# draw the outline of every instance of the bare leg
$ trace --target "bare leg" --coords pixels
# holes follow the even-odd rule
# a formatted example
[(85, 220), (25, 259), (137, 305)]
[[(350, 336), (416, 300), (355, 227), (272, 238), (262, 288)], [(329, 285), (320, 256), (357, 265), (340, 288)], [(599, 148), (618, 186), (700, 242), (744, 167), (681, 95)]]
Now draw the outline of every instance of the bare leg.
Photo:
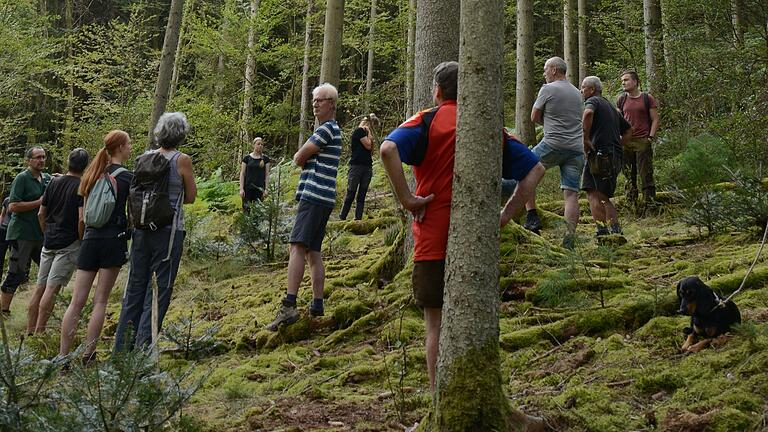
[(610, 225), (618, 224), (618, 218), (617, 211), (615, 207), (610, 198), (607, 198), (604, 204), (605, 208), (605, 212), (607, 221)]
[(10, 305), (13, 299), (14, 295), (13, 293), (9, 293), (3, 292), (0, 296), (0, 304), (3, 311), (7, 311), (10, 310)]
[(70, 350), (81, 314), (89, 295), (91, 287), (97, 273), (94, 271), (77, 270), (75, 280), (72, 299), (62, 319), (61, 331), (60, 348), (59, 355), (63, 356), (68, 354)]
[(325, 274), (323, 260), (320, 252), (312, 251), (308, 251), (307, 255), (309, 263), (313, 294), (313, 298), (318, 299), (322, 299), (324, 295), (324, 286)]
[(27, 327), (27, 334), (31, 334), (35, 332), (35, 330), (38, 318), (41, 299), (43, 296), (46, 289), (46, 283), (37, 284), (34, 291), (32, 296), (29, 301), (27, 313), (28, 320)]
[(36, 325), (35, 332), (40, 333), (45, 331), (49, 318), (53, 310), (56, 297), (62, 286), (58, 284), (53, 284), (51, 285), (47, 285), (44, 293), (40, 302), (39, 310)]
[(571, 234), (575, 232), (579, 217), (579, 213), (578, 192), (570, 190), (563, 189), (565, 205), (565, 216), (568, 232)]
[(514, 218), (524, 206), (528, 209), (528, 203), (532, 201), (531, 208), (535, 208), (535, 194), (536, 188), (541, 179), (544, 175), (546, 171), (542, 164), (537, 164), (517, 185), (514, 192), (505, 205), (501, 213), (501, 226), (506, 225), (510, 219)]
[(121, 268), (117, 267), (116, 268), (102, 269), (99, 270), (99, 276), (95, 292), (93, 298), (93, 310), (88, 325), (86, 338), (85, 342), (86, 346), (84, 357), (87, 357), (94, 352), (103, 326), (105, 316), (105, 312), (109, 296)]
[(298, 243), (291, 243), (289, 247), (289, 259), (288, 268), (287, 289), (287, 293), (295, 295), (298, 293), (299, 287), (304, 275), (306, 247)]
[(598, 191), (594, 190), (587, 190), (587, 198), (590, 206), (590, 210), (592, 214), (593, 219), (598, 227), (606, 227), (606, 211), (604, 203), (601, 199), (601, 195)]
[(441, 324), (442, 310), (439, 308), (424, 308), (424, 314), (426, 329), (426, 339), (425, 343), (427, 364), (427, 368), (430, 384), (430, 389), (433, 393), (435, 390), (436, 365), (439, 352), (439, 343)]

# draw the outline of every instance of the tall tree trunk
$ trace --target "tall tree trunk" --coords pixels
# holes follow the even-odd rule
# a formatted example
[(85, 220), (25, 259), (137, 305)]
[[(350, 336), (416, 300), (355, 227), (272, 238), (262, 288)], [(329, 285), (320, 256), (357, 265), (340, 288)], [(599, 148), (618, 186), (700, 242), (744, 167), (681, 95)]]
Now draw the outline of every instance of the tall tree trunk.
[[(220, 25), (220, 43), (223, 45), (226, 41), (229, 24), (229, 18), (234, 10), (233, 0), (224, 0), (224, 3), (222, 7), (222, 19)], [(215, 107), (217, 111), (221, 111), (225, 104), (224, 83), (224, 79), (217, 79), (214, 84)], [(216, 72), (217, 76), (221, 77), (225, 75), (226, 58), (224, 49), (220, 49), (217, 59)]]
[(163, 45), (158, 76), (155, 89), (153, 109), (150, 119), (149, 126), (148, 140), (150, 149), (155, 147), (153, 131), (156, 124), (159, 118), (165, 110), (168, 98), (176, 47), (178, 43), (182, 12), (184, 0), (172, 0)]
[[(62, 141), (65, 148), (68, 149), (72, 148), (72, 131), (74, 124), (74, 80), (71, 72), (68, 72), (67, 99), (65, 114), (64, 126), (62, 136)], [(73, 10), (73, 0), (65, 0), (65, 25), (70, 35), (67, 39), (67, 56), (69, 61), (72, 62), (73, 53), (72, 46), (74, 41), (72, 36), (74, 27)], [(42, 95), (44, 105), (46, 95)]]
[[(434, 105), (432, 94), (433, 74), (434, 68), (443, 61), (458, 61), (459, 50), (460, 0), (417, 0), (414, 52), (419, 54), (414, 59), (413, 110), (418, 111)], [(410, 259), (413, 249), (413, 239), (412, 230), (407, 229), (404, 241), (404, 253), (405, 261)], [(412, 220), (409, 212), (405, 212), (407, 227)], [(415, 180), (410, 176), (409, 181), (411, 189), (415, 190)]]
[(674, 28), (669, 21), (670, 17), (669, 9), (665, 6), (669, 5), (670, 0), (658, 0), (661, 8), (661, 16), (663, 45), (664, 65), (665, 75), (668, 81), (672, 80), (672, 77), (676, 76), (675, 71), (675, 62), (674, 47), (672, 41), (671, 29)]
[(498, 280), (499, 240), (498, 201), (500, 189), (503, 113), (502, 69), (504, 60), (502, 32), (486, 29), (504, 29), (504, 0), (462, 0), (461, 5), (461, 31), (458, 108), (456, 127), (456, 153), (463, 156), (455, 159), (451, 215), (446, 266), (445, 291), (437, 373), (436, 420), (435, 429), (442, 432), (487, 431), (508, 431), (523, 427), (523, 415), (510, 407), (502, 386), (499, 349), (499, 284)]
[(567, 69), (566, 76), (567, 80), (578, 87), (578, 60), (577, 19), (577, 0), (565, 0), (564, 4), (563, 21), (563, 37), (564, 59), (567, 64)]
[(533, 0), (517, 0), (517, 31), (516, 54), (516, 88), (515, 121), (516, 131), (522, 142), (528, 145), (534, 145), (536, 140), (535, 126), (530, 119), (530, 114), (534, 100), (534, 63)]
[(587, 0), (578, 0), (578, 48), (579, 64), (578, 68), (579, 78), (579, 85), (589, 73), (588, 68), (588, 36), (587, 23), (588, 25), (587, 16)]
[(377, 12), (377, 4), (376, 0), (371, 0), (369, 37), (368, 42), (368, 51), (367, 66), (366, 79), (365, 102), (365, 111), (367, 114), (370, 110), (370, 104), (372, 84), (373, 77), (374, 55), (375, 29), (375, 24)]
[(414, 84), (414, 54), (415, 40), (416, 18), (416, 0), (409, 0), (408, 5), (408, 22), (406, 56), (406, 77), (405, 82), (406, 87), (405, 116), (410, 117), (414, 112), (413, 98)]
[(340, 67), (342, 44), (344, 9), (344, 0), (327, 0), (324, 34), (322, 57), (320, 77), (320, 83), (329, 83), (337, 87), (339, 86), (340, 76)]
[(180, 31), (174, 59), (173, 70), (170, 89), (169, 92), (169, 100), (172, 100), (175, 94), (178, 84), (178, 79), (183, 59), (184, 36), (188, 26), (189, 16), (192, 13), (194, 5), (194, 0), (187, 0), (184, 6)]
[(732, 20), (734, 39), (734, 44), (738, 47), (742, 47), (744, 42), (745, 27), (744, 20), (743, 0), (731, 0), (732, 16)]
[[(243, 103), (241, 117), (241, 126), (240, 137), (247, 147), (250, 143), (251, 139), (249, 126), (252, 116), (252, 111), (253, 79), (255, 68), (254, 46), (256, 19), (258, 12), (260, 0), (250, 0), (250, 20), (248, 34), (246, 63), (244, 79)], [(242, 151), (242, 145), (238, 147)]]
[(663, 72), (661, 66), (661, 11), (659, 5), (659, 0), (643, 0), (644, 25), (645, 55), (646, 71), (648, 87), (648, 91), (658, 96), (662, 93)]
[(297, 148), (301, 147), (305, 141), (305, 133), (308, 126), (307, 114), (309, 103), (309, 72), (310, 52), (313, 5), (313, 0), (307, 0), (307, 5), (305, 22), (304, 51), (302, 71), (301, 94), (299, 120), (300, 125), (299, 130), (298, 143)]

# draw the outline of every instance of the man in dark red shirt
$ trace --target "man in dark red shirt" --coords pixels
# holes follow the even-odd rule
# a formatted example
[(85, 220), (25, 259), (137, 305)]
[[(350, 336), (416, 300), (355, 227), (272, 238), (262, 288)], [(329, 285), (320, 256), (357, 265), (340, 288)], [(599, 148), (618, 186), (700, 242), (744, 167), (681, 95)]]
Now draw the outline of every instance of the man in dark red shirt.
[[(414, 245), (413, 293), (417, 305), (423, 309), (426, 327), (426, 357), (431, 389), (434, 390), (436, 365), (442, 313), (445, 263), (449, 227), (456, 135), (456, 105), (458, 70), (458, 62), (443, 62), (434, 69), (433, 99), (437, 107), (419, 112), (389, 134), (381, 145), (382, 162), (400, 203), (414, 215), (413, 229)], [(504, 225), (519, 211), (523, 208), (545, 171), (538, 158), (527, 147), (503, 132), (504, 143), (502, 177), (519, 181), (516, 189), (500, 214), (500, 225)], [(416, 192), (412, 193), (407, 184), (401, 163), (412, 164), (416, 181)]]
[(626, 178), (625, 191), (627, 198), (632, 204), (636, 204), (638, 197), (638, 186), (637, 178), (639, 174), (645, 206), (654, 204), (656, 191), (653, 175), (653, 146), (659, 126), (659, 118), (656, 101), (650, 94), (643, 92), (639, 89), (639, 77), (635, 71), (626, 71), (621, 76), (621, 83), (624, 93), (617, 99), (617, 108), (633, 129), (632, 138), (623, 149), (623, 171)]

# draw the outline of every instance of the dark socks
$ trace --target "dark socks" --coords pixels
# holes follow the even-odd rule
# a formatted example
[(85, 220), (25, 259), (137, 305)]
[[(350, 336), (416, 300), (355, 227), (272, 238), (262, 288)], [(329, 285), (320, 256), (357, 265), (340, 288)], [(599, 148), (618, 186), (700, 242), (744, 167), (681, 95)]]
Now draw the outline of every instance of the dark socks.
[(296, 307), (296, 303), (297, 295), (293, 294), (286, 294), (286, 296), (282, 303), (286, 306)]
[(323, 310), (324, 308), (323, 300), (321, 297), (320, 299), (314, 298), (312, 304), (312, 309), (319, 310)]

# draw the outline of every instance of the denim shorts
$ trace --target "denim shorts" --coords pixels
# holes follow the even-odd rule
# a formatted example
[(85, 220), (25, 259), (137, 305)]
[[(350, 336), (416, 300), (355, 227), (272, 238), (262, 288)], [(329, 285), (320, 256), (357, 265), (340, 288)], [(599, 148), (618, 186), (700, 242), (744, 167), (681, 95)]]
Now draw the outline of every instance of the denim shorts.
[(561, 180), (560, 185), (561, 189), (579, 192), (580, 189), (581, 177), (585, 164), (585, 157), (583, 152), (563, 149), (554, 148), (542, 141), (532, 149), (532, 152), (538, 156), (546, 169), (556, 166), (560, 167), (560, 172)]

